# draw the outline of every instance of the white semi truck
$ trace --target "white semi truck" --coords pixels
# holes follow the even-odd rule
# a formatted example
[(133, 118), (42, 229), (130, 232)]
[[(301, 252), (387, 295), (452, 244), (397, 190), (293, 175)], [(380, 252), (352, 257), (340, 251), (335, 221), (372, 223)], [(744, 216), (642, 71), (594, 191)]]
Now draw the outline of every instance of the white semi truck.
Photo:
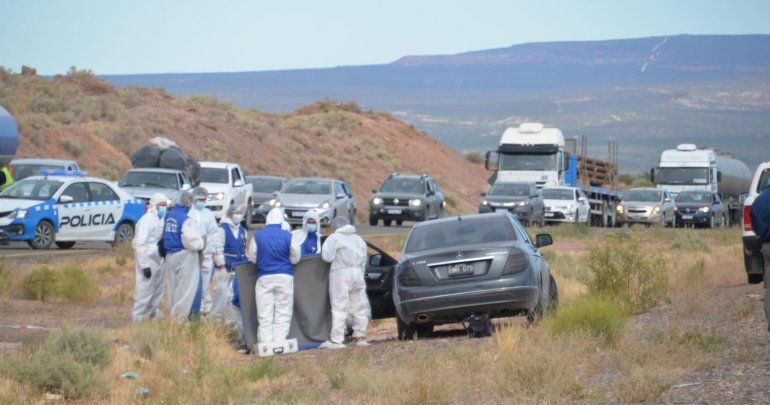
[(540, 123), (524, 123), (517, 127), (508, 128), (503, 134), (497, 150), (487, 152), (485, 165), (487, 169), (496, 172), (489, 181), (520, 182), (535, 183), (538, 188), (564, 186), (578, 187), (585, 193), (590, 204), (590, 224), (597, 226), (615, 226), (616, 205), (622, 200), (622, 193), (614, 189), (614, 182), (617, 171), (617, 146), (610, 144), (610, 162), (586, 157), (587, 142), (584, 136), (580, 154), (575, 153), (577, 148), (577, 140), (573, 139), (575, 148), (572, 153), (565, 148), (565, 138), (559, 129), (546, 127)]
[(680, 192), (689, 190), (710, 191), (719, 193), (729, 213), (729, 223), (740, 223), (742, 212), (742, 206), (739, 200), (740, 195), (748, 191), (752, 180), (752, 175), (749, 169), (744, 163), (725, 154), (721, 154), (709, 149), (699, 149), (693, 144), (680, 144), (674, 149), (664, 150), (661, 154), (660, 162), (657, 168), (651, 169), (651, 179), (659, 189), (665, 190), (675, 197)]

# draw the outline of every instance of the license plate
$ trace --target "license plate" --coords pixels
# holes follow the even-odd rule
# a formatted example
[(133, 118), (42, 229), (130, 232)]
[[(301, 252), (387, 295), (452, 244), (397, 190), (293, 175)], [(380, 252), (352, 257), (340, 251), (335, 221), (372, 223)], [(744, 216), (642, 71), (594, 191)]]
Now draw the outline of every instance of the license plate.
[(545, 217), (554, 217), (555, 215), (555, 213), (551, 212), (546, 212), (545, 215)]
[(458, 276), (472, 274), (474, 273), (474, 266), (471, 264), (455, 264), (453, 265), (449, 265), (447, 271), (448, 276)]
[(682, 219), (688, 220), (693, 219), (694, 216), (692, 215), (682, 215)]
[(387, 210), (387, 212), (389, 215), (399, 215), (403, 212), (401, 210), (397, 209), (391, 209)]
[(291, 215), (293, 217), (303, 217), (305, 213), (303, 212), (297, 211), (293, 211)]

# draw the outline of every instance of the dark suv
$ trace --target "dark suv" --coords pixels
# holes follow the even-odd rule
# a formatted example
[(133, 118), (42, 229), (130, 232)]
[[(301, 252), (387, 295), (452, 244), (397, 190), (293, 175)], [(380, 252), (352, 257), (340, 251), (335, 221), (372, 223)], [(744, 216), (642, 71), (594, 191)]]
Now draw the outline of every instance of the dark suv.
[(441, 218), (445, 205), (445, 198), (438, 186), (429, 175), (415, 175), (394, 173), (385, 180), (379, 190), (373, 189), (373, 196), (369, 199), (370, 207), (369, 221), (371, 226), (376, 226), (381, 218), (385, 226), (390, 226), (393, 220), (399, 226), (406, 220), (423, 221), (429, 219)]

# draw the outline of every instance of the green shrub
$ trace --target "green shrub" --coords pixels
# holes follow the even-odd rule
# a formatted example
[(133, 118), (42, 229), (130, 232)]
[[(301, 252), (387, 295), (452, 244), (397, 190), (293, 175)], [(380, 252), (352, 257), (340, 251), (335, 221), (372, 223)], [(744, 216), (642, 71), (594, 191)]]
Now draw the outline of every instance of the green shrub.
[(68, 301), (80, 304), (88, 304), (93, 303), (100, 297), (100, 288), (98, 282), (78, 265), (70, 265), (62, 270), (62, 274), (59, 278), (59, 282), (58, 295)]
[(97, 272), (101, 275), (113, 275), (116, 273), (116, 269), (112, 266), (108, 264), (98, 267)]
[(678, 232), (671, 244), (672, 249), (677, 250), (682, 250), (709, 253), (710, 251), (710, 247), (701, 237), (691, 230), (685, 230), (681, 232)]
[(58, 285), (59, 275), (48, 266), (43, 266), (36, 269), (24, 276), (21, 282), (21, 287), (23, 294), (26, 298), (33, 299), (41, 301), (45, 301), (55, 293)]
[(2, 364), (2, 373), (7, 377), (36, 388), (61, 394), (68, 399), (99, 397), (107, 392), (108, 382), (103, 370), (110, 362), (110, 342), (101, 332), (88, 328), (64, 328), (47, 339), (43, 345), (19, 358), (6, 360)]
[(475, 164), (483, 164), (485, 161), (485, 157), (480, 153), (476, 151), (465, 151), (467, 152), (463, 153), (463, 157), (468, 161)]
[(606, 234), (602, 241), (589, 250), (587, 260), (593, 276), (589, 283), (589, 289), (592, 294), (611, 298), (623, 305), (628, 312), (635, 313), (645, 312), (657, 304), (668, 295), (669, 282), (665, 258), (659, 254), (651, 251), (643, 246), (643, 240), (637, 235), (625, 233)]
[(698, 328), (689, 327), (684, 329), (671, 328), (668, 339), (681, 345), (688, 346), (708, 353), (712, 353), (720, 351), (724, 348), (727, 340), (710, 329), (705, 330)]
[(600, 339), (608, 346), (614, 345), (621, 338), (627, 316), (622, 307), (612, 300), (597, 297), (579, 298), (570, 305), (562, 308), (551, 317), (546, 319), (545, 326), (550, 333), (561, 335), (584, 334)]
[(0, 297), (6, 297), (13, 283), (13, 278), (11, 270), (7, 266), (4, 261), (0, 261)]

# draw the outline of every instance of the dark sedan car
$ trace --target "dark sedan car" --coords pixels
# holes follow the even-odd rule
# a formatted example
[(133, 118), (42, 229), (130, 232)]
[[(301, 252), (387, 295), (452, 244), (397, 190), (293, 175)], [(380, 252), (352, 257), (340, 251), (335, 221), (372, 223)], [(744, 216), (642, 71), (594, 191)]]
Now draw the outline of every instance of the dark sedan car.
[(393, 291), (399, 338), (409, 339), (430, 333), (434, 325), (461, 322), (473, 315), (495, 317), (525, 314), (532, 319), (545, 314), (546, 309), (555, 306), (557, 301), (556, 285), (547, 263), (537, 249), (552, 243), (550, 235), (539, 235), (533, 242), (523, 227), (508, 211), (491, 214), (455, 217), (418, 223), (411, 230), (395, 273)]
[(479, 213), (500, 212), (510, 212), (524, 225), (534, 224), (545, 225), (545, 206), (543, 198), (534, 183), (502, 182), (496, 182), (491, 188), (488, 193), (481, 193), (482, 198), (479, 208)]
[(246, 182), (252, 185), (252, 222), (265, 222), (265, 218), (270, 209), (273, 208), (269, 203), (270, 200), (274, 199), (276, 195), (282, 188), (286, 181), (286, 179), (282, 177), (260, 175), (258, 176), (246, 176)]
[(717, 193), (709, 191), (682, 191), (676, 197), (676, 202), (675, 213), (677, 226), (686, 226), (691, 225), (697, 227), (706, 227), (713, 228), (717, 226), (723, 227), (728, 226), (728, 216), (726, 212), (725, 206)]

